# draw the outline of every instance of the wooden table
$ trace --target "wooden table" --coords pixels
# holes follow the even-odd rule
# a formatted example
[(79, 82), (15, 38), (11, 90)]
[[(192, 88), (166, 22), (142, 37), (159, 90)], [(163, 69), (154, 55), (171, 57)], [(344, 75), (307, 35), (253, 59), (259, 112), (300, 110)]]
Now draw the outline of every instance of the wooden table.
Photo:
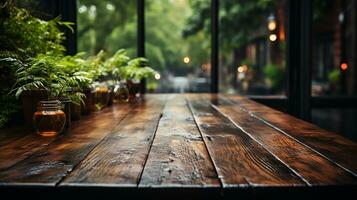
[(0, 194), (14, 195), (39, 193), (47, 197), (73, 195), (92, 197), (132, 197), (172, 199), (195, 199), (200, 198), (211, 199), (247, 197), (248, 198), (271, 197), (275, 199), (283, 198), (329, 197), (345, 197), (349, 194), (357, 195), (357, 144), (336, 134), (325, 131), (318, 127), (240, 96), (233, 96), (206, 94), (158, 94), (146, 96), (144, 101), (133, 104), (117, 104), (84, 118), (74, 124), (70, 132), (59, 137), (51, 138), (41, 137), (18, 128), (0, 131)]

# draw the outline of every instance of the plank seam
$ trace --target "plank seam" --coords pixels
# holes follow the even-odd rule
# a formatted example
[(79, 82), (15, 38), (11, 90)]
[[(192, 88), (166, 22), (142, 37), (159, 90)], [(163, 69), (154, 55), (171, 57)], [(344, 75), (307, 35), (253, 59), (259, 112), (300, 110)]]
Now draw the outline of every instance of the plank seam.
[[(336, 165), (344, 170), (349, 173), (356, 177), (357, 177), (357, 174), (345, 167), (339, 164), (332, 159), (319, 152), (319, 151), (308, 145), (304, 143), (277, 127), (265, 120), (265, 119), (258, 116), (252, 112), (245, 108), (240, 106), (241, 110), (247, 113), (252, 117), (255, 118), (260, 121), (276, 130), (282, 134), (286, 136), (300, 144), (314, 152), (327, 160), (335, 165)], [(233, 103), (233, 101), (229, 99), (224, 98), (224, 99), (229, 101), (232, 105)]]
[(106, 135), (101, 139), (99, 141), (84, 157), (81, 161), (74, 165), (73, 168), (65, 172), (65, 174), (55, 185), (55, 187), (57, 187), (67, 178), (69, 174), (77, 168), (91, 153), (92, 152), (113, 132), (116, 126), (120, 124), (130, 113), (134, 108), (133, 106), (130, 106), (128, 112), (112, 127), (110, 131), (108, 131)]
[[(199, 131), (200, 134), (202, 138), (203, 143), (207, 152), (209, 156), (209, 158), (213, 166), (220, 184), (221, 188), (221, 195), (223, 195), (223, 182), (221, 177), (219, 176), (216, 164), (215, 163), (212, 158), (212, 156), (209, 150), (208, 151), (208, 147), (201, 130), (198, 124), (195, 115), (194, 117), (192, 106), (188, 100), (186, 94), (185, 97), (186, 105), (187, 105), (192, 116), (196, 126)], [(245, 181), (247, 181), (246, 179), (245, 179), (244, 177)], [(250, 184), (248, 182), (246, 183)]]
[(160, 116), (159, 117), (157, 121), (157, 123), (154, 131), (153, 138), (151, 141), (151, 143), (147, 154), (141, 171), (139, 177), (137, 184), (137, 188), (139, 188), (140, 183), (142, 179), (142, 176), (150, 154), (152, 146), (153, 146), (153, 143), (156, 137), (156, 135), (159, 125), (163, 115), (163, 111), (167, 104), (168, 99), (166, 96), (165, 101), (164, 105), (161, 108)]
[(311, 184), (303, 177), (297, 172), (288, 165), (273, 153), (265, 147), (265, 145), (260, 142), (256, 139), (249, 133), (242, 128), (242, 127), (237, 124), (228, 116), (220, 110), (219, 109), (217, 106), (211, 104), (212, 107), (225, 117), (238, 128), (253, 140), (263, 147), (266, 151), (270, 153), (273, 157), (279, 161), (284, 165), (296, 175), (306, 184), (309, 186), (311, 186)]

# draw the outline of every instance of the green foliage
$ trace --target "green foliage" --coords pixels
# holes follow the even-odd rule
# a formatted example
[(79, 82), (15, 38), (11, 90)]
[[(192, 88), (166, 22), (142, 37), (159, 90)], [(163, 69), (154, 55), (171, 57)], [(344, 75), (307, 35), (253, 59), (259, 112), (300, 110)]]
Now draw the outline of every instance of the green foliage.
[(62, 26), (70, 27), (72, 23), (65, 22), (61, 22), (59, 17), (49, 21), (45, 21), (32, 16), (24, 9), (22, 9), (10, 6), (5, 9), (9, 9), (9, 15), (7, 18), (3, 19), (0, 25), (0, 36), (1, 50), (6, 50), (15, 52), (19, 57), (23, 60), (29, 57), (33, 57), (40, 53), (44, 54), (45, 53), (51, 52), (55, 54), (63, 54), (65, 49), (62, 43), (64, 39), (64, 34), (60, 31), (59, 27)]
[(328, 73), (328, 77), (329, 83), (334, 84), (338, 83), (340, 75), (340, 71), (339, 69), (336, 69), (332, 70), (332, 71)]
[[(22, 83), (24, 87), (19, 87), (19, 91), (26, 88), (38, 87), (42, 86), (41, 77), (25, 77), (25, 69), (29, 66), (30, 58), (46, 53), (56, 55), (62, 55), (65, 49), (62, 44), (65, 35), (60, 30), (61, 27), (66, 27), (70, 28), (72, 24), (65, 22), (61, 22), (59, 17), (49, 21), (45, 21), (32, 16), (27, 10), (14, 7), (11, 3), (11, 1), (4, 1), (0, 7), (0, 92), (0, 104), (2, 108), (0, 112), (0, 127), (6, 124), (10, 119), (14, 118), (14, 114), (18, 113), (20, 109), (19, 102), (12, 99), (13, 97), (7, 95), (10, 91), (13, 85)], [(21, 78), (17, 84), (16, 82), (19, 75)], [(24, 74), (17, 74), (21, 72)]]
[[(78, 10), (80, 11), (77, 16), (78, 22), (78, 36), (80, 39), (78, 45), (79, 50), (85, 51), (89, 53), (89, 55), (94, 55), (102, 49), (106, 50), (110, 53), (114, 53), (117, 49), (126, 48), (135, 48), (136, 32), (136, 9), (136, 1), (131, 0), (127, 1), (119, 0), (104, 1), (92, 0), (78, 0)], [(132, 57), (136, 54), (134, 51), (131, 55)], [(124, 25), (128, 24), (128, 26)]]
[[(275, 8), (278, 2), (277, 0), (257, 0), (253, 1), (241, 0), (225, 0), (220, 2), (219, 20), (220, 26), (220, 46), (225, 50), (230, 50), (233, 48), (237, 48), (249, 42), (251, 36), (261, 24), (265, 22), (267, 17)], [(195, 34), (201, 30), (208, 32), (210, 31), (210, 1), (204, 0), (192, 0), (191, 5), (195, 11), (192, 14), (187, 21), (186, 27), (183, 33), (187, 36)]]
[(0, 72), (1, 70), (0, 77), (0, 95), (3, 95), (8, 93), (13, 84), (14, 84), (15, 80), (14, 74), (17, 69), (24, 65), (21, 60), (20, 60), (16, 54), (10, 51), (0, 51)]
[(282, 88), (278, 88), (283, 85), (282, 83), (284, 79), (284, 75), (285, 71), (284, 68), (273, 64), (269, 64), (264, 67), (264, 74), (265, 76), (268, 80), (270, 84), (272, 89), (277, 90), (281, 89)]
[(120, 79), (120, 76), (122, 72), (123, 67), (127, 66), (130, 59), (127, 55), (127, 54), (126, 50), (122, 49), (119, 49), (114, 55), (108, 59), (107, 59), (103, 65), (103, 66), (108, 74), (110, 74), (112, 79), (116, 80)]
[(85, 64), (86, 68), (84, 70), (90, 74), (91, 78), (95, 81), (103, 81), (108, 75), (108, 71), (105, 69), (104, 64), (105, 61), (107, 57), (107, 53), (104, 52), (104, 50), (100, 50), (99, 53), (94, 56), (92, 56), (88, 57)]
[(59, 65), (66, 74), (76, 80), (77, 84), (76, 85), (72, 85), (72, 90), (77, 91), (82, 91), (82, 90), (90, 88), (92, 83), (93, 83), (92, 75), (88, 72), (85, 71), (86, 65), (86, 60), (81, 57), (85, 54), (82, 52), (72, 56), (66, 56), (61, 59)]
[(16, 71), (16, 75), (17, 81), (15, 85), (16, 88), (12, 91), (16, 91), (15, 96), (18, 97), (26, 90), (45, 90), (49, 99), (58, 99), (62, 98), (67, 97), (75, 102), (73, 103), (79, 104), (82, 100), (83, 94), (79, 92), (69, 92), (74, 88), (80, 88), (80, 82), (87, 79), (86, 77), (83, 77), (79, 74), (76, 75), (72, 74), (71, 76), (64, 71), (63, 65), (61, 65), (61, 61), (62, 57), (57, 56), (49, 54), (40, 54), (33, 58), (29, 58), (29, 65), (21, 67)]
[[(182, 31), (185, 26), (187, 18), (196, 11), (191, 9), (191, 5), (186, 4), (189, 0), (182, 1), (160, 0), (147, 0), (145, 3), (146, 8), (145, 12), (146, 38), (145, 49), (146, 47), (146, 55), (155, 70), (163, 70), (167, 69), (174, 71), (184, 68), (192, 70), (209, 61), (210, 57), (210, 46), (209, 33), (202, 31), (198, 34), (183, 38)], [(136, 7), (136, 1), (111, 0), (113, 1), (79, 0), (78, 7), (78, 48), (82, 51), (87, 51), (90, 55), (94, 55), (102, 49), (112, 55), (116, 50), (122, 48), (127, 49), (127, 55), (132, 58), (136, 56), (137, 30)], [(184, 64), (182, 60), (186, 56), (193, 58), (191, 64)]]
[(12, 119), (15, 114), (19, 114), (18, 113), (20, 109), (19, 102), (11, 96), (5, 95), (1, 95), (0, 98), (0, 128), (2, 128)]
[(142, 80), (140, 79), (151, 77), (155, 75), (156, 73), (157, 72), (150, 67), (149, 68), (149, 63), (147, 59), (139, 57), (131, 60), (128, 62), (128, 66), (122, 68), (121, 73), (121, 78), (127, 80)]

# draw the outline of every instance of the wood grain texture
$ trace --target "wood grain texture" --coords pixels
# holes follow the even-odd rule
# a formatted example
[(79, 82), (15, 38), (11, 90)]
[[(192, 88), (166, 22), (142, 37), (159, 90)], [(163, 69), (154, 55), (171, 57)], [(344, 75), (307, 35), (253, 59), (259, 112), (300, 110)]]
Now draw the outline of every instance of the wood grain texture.
[(250, 100), (243, 97), (224, 95), (224, 97), (230, 100), (233, 104), (241, 106), (249, 112), (253, 116), (263, 121), (274, 128), (291, 137), (314, 150), (323, 156), (357, 176), (357, 144), (354, 142), (345, 138), (340, 135), (325, 130), (315, 125), (296, 118)]
[(248, 111), (221, 98), (219, 98), (215, 95), (205, 95), (205, 97), (211, 99), (216, 109), (217, 109), (231, 120), (241, 129), (251, 137), (257, 141), (269, 151), (301, 176), (308, 184), (313, 185), (349, 184), (357, 183), (357, 179), (351, 174), (318, 154), (305, 146), (297, 142), (293, 139), (280, 132), (256, 118), (250, 115)]
[(140, 187), (200, 187), (221, 187), (215, 170), (204, 143), (183, 95), (172, 95), (169, 99), (166, 105), (159, 123), (155, 138), (140, 182)]
[(64, 177), (102, 140), (128, 112), (130, 110), (129, 106), (123, 106), (122, 108), (114, 107), (103, 110), (101, 113), (95, 114), (76, 127), (72, 128), (71, 132), (59, 138), (46, 147), (36, 152), (26, 159), (21, 161), (9, 168), (0, 172), (0, 185), (24, 185), (47, 186), (54, 186)]
[(139, 105), (124, 118), (114, 129), (111, 134), (106, 137), (80, 164), (59, 186), (98, 186), (103, 185), (133, 187), (137, 186), (153, 140), (159, 120), (162, 114), (162, 110), (166, 101), (166, 97), (161, 95), (150, 96), (147, 101)]
[(27, 135), (31, 134), (31, 131), (30, 131), (23, 127), (17, 126), (18, 127), (14, 127), (2, 129), (0, 131), (0, 147), (22, 138), (23, 137)]
[(257, 185), (264, 186), (270, 185), (271, 186), (301, 186), (306, 184), (296, 174), (272, 155), (258, 143), (251, 138), (220, 113), (211, 106), (210, 102), (197, 95), (186, 95), (195, 119), (199, 127), (213, 162), (217, 170), (218, 176), (222, 180), (223, 187), (227, 188), (232, 187), (244, 187)]
[(53, 137), (42, 137), (38, 135), (31, 133), (29, 133), (29, 134), (5, 145), (0, 146), (0, 171), (4, 170), (12, 166), (18, 162), (22, 160), (23, 160), (31, 155), (35, 152), (45, 147), (57, 138)]

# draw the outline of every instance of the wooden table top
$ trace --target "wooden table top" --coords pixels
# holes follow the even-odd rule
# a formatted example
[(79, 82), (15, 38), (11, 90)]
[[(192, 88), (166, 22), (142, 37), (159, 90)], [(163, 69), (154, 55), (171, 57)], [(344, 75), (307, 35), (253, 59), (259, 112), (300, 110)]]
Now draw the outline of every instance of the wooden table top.
[(97, 195), (128, 195), (154, 197), (186, 198), (201, 197), (217, 198), (234, 197), (262, 197), (286, 194), (302, 197), (314, 195), (357, 194), (357, 144), (336, 134), (324, 130), (316, 126), (293, 117), (240, 96), (205, 94), (157, 94), (146, 95), (144, 101), (133, 104), (117, 104), (86, 117), (73, 124), (70, 132), (59, 137), (49, 138), (42, 137), (19, 128), (0, 131), (0, 193), (8, 192), (13, 194), (50, 191), (58, 194), (76, 193), (93, 197)]

